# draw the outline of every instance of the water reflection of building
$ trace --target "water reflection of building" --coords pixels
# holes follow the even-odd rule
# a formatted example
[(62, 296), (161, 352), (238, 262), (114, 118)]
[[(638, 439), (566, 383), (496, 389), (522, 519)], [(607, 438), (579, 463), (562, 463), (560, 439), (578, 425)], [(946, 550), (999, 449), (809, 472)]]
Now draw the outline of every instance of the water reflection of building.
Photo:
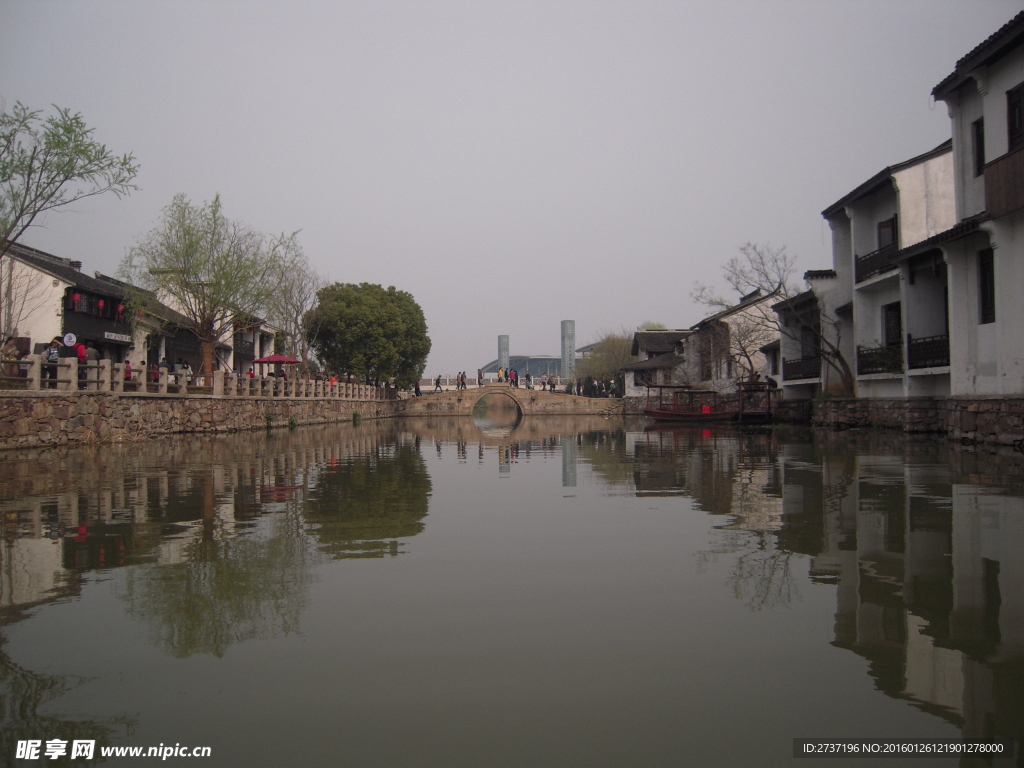
[[(353, 524), (352, 510), (389, 506), (373, 502), (411, 476), (401, 491), (424, 487), (425, 472), (417, 449), (394, 449), (404, 440), (395, 425), (366, 424), (358, 428), (329, 427), (285, 434), (185, 438), (109, 446), (8, 452), (0, 468), (0, 517), (5, 541), (0, 549), (0, 623), (16, 618), (23, 608), (78, 592), (82, 572), (131, 565), (177, 566), (218, 556), (215, 543), (236, 538), (266, 514), (311, 512), (303, 504), (319, 490), (322, 498), (332, 472), (341, 466), (363, 479), (362, 502), (330, 513), (320, 504), (318, 525), (295, 530), (330, 549), (347, 537), (366, 534), (415, 535), (423, 526)], [(379, 541), (377, 545), (353, 547), (364, 557), (370, 549), (382, 555), (396, 551), (393, 542)], [(420, 498), (412, 515), (423, 518), (430, 486), (427, 478), (424, 492), (407, 494), (407, 498)], [(341, 513), (348, 517), (348, 525), (331, 526), (327, 523)], [(388, 507), (399, 518), (409, 508)], [(390, 468), (397, 463), (403, 466), (396, 474)]]
[(1014, 737), (1021, 746), (1024, 730), (1024, 467), (1018, 457), (981, 456), (943, 445), (913, 443), (892, 435), (861, 437), (833, 435), (816, 441), (725, 431), (677, 429), (626, 434), (625, 461), (631, 469), (631, 490), (641, 496), (687, 496), (709, 513), (728, 517), (710, 554), (730, 553), (735, 557), (732, 581), (736, 596), (754, 609), (786, 603), (793, 588), (792, 554), (808, 555), (811, 581), (836, 587), (836, 604), (833, 644), (863, 656), (878, 689), (958, 726), (965, 738)]
[(811, 565), (811, 578), (838, 585), (833, 644), (864, 656), (877, 687), (889, 695), (903, 699), (960, 727), (965, 738), (1003, 736), (1024, 739), (1024, 570), (1024, 499), (977, 483), (934, 453), (924, 456), (877, 448), (855, 456), (849, 445), (843, 450), (822, 452), (816, 463), (803, 456), (783, 455), (786, 516), (795, 509), (804, 515), (807, 497), (820, 498), (824, 528)]
[(683, 428), (630, 434), (627, 441), (634, 463), (634, 483), (637, 494), (643, 496), (662, 496), (681, 495), (693, 498), (701, 508), (712, 514), (729, 516), (730, 520), (719, 527), (726, 529), (773, 533), (780, 528), (783, 514), (779, 468), (775, 459), (777, 449), (771, 433), (699, 428)]

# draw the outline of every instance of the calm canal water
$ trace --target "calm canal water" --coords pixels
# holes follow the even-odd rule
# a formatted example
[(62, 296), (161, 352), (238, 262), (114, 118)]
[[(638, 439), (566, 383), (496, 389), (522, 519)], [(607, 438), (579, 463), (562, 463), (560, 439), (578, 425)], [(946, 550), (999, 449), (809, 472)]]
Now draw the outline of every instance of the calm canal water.
[[(793, 737), (1010, 737), (1024, 739), (1024, 457), (881, 433), (645, 431), (643, 425), (597, 418), (510, 422), (499, 419), (384, 422), (0, 455), (0, 507), (4, 528), (0, 575), (0, 764), (62, 764), (14, 760), (18, 739), (96, 739), (98, 745), (209, 745), (212, 757), (184, 762), (213, 766), (814, 766), (835, 762), (792, 759)], [(951, 760), (843, 760), (844, 765), (1019, 765)]]

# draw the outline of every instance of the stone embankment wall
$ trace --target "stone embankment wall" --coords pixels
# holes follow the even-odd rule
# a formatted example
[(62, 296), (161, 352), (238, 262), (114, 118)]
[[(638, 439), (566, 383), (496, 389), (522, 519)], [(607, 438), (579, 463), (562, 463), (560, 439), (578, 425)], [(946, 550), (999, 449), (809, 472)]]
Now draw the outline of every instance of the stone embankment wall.
[[(940, 433), (957, 440), (1008, 445), (1024, 439), (1024, 398), (988, 397), (962, 398), (939, 397), (881, 399), (836, 398), (817, 401), (807, 400), (778, 400), (775, 405), (775, 423), (809, 424), (836, 429), (859, 428), (877, 428), (894, 429), (909, 433)], [(641, 398), (623, 398), (626, 414), (642, 414), (645, 400)]]
[[(943, 433), (952, 439), (1009, 445), (1024, 438), (1024, 398), (986, 397), (965, 398), (921, 397), (917, 398), (873, 399), (831, 399), (819, 401), (797, 401), (809, 404), (810, 414), (809, 420), (813, 425), (838, 429), (857, 427), (873, 427), (897, 429), (909, 433)], [(793, 406), (792, 413), (799, 413), (799, 409)]]
[(396, 415), (397, 401), (372, 400), (307, 399), (155, 395), (126, 393), (55, 391), (15, 391), (0, 394), (0, 448), (5, 448), (130, 440), (179, 433), (216, 433), (301, 424), (329, 423), (351, 420), (356, 412), (365, 418), (379, 418)]

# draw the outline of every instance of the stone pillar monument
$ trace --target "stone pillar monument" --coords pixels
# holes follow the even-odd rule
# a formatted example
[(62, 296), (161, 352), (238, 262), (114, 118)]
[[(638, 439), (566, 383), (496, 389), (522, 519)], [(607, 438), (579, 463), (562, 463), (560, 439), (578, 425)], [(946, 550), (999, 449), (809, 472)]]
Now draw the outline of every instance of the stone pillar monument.
[(563, 320), (561, 323), (561, 376), (564, 378), (573, 378), (575, 374), (575, 324), (574, 320)]
[(498, 366), (505, 371), (507, 371), (509, 367), (509, 335), (498, 335)]

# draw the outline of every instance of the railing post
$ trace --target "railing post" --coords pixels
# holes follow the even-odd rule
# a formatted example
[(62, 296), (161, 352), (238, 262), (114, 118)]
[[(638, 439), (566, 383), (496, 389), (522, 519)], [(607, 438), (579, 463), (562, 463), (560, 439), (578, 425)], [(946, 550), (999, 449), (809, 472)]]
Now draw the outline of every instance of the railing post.
[(224, 393), (224, 383), (225, 375), (223, 371), (219, 370), (214, 370), (212, 376), (212, 393), (214, 396), (221, 397)]
[[(58, 382), (58, 389), (71, 390), (77, 390), (78, 386), (78, 361), (77, 357), (67, 357), (62, 359), (67, 367), (68, 375), (68, 379), (63, 382)], [(60, 368), (58, 368), (58, 379), (60, 379)]]
[(168, 394), (168, 380), (170, 375), (166, 369), (161, 369), (158, 374), (158, 394)]
[(27, 359), (29, 363), (27, 374), (27, 385), (30, 390), (37, 390), (41, 389), (41, 356), (37, 355), (30, 355)]
[(102, 359), (98, 361), (97, 381), (97, 390), (104, 392), (112, 391), (111, 382), (111, 361), (106, 359)]

